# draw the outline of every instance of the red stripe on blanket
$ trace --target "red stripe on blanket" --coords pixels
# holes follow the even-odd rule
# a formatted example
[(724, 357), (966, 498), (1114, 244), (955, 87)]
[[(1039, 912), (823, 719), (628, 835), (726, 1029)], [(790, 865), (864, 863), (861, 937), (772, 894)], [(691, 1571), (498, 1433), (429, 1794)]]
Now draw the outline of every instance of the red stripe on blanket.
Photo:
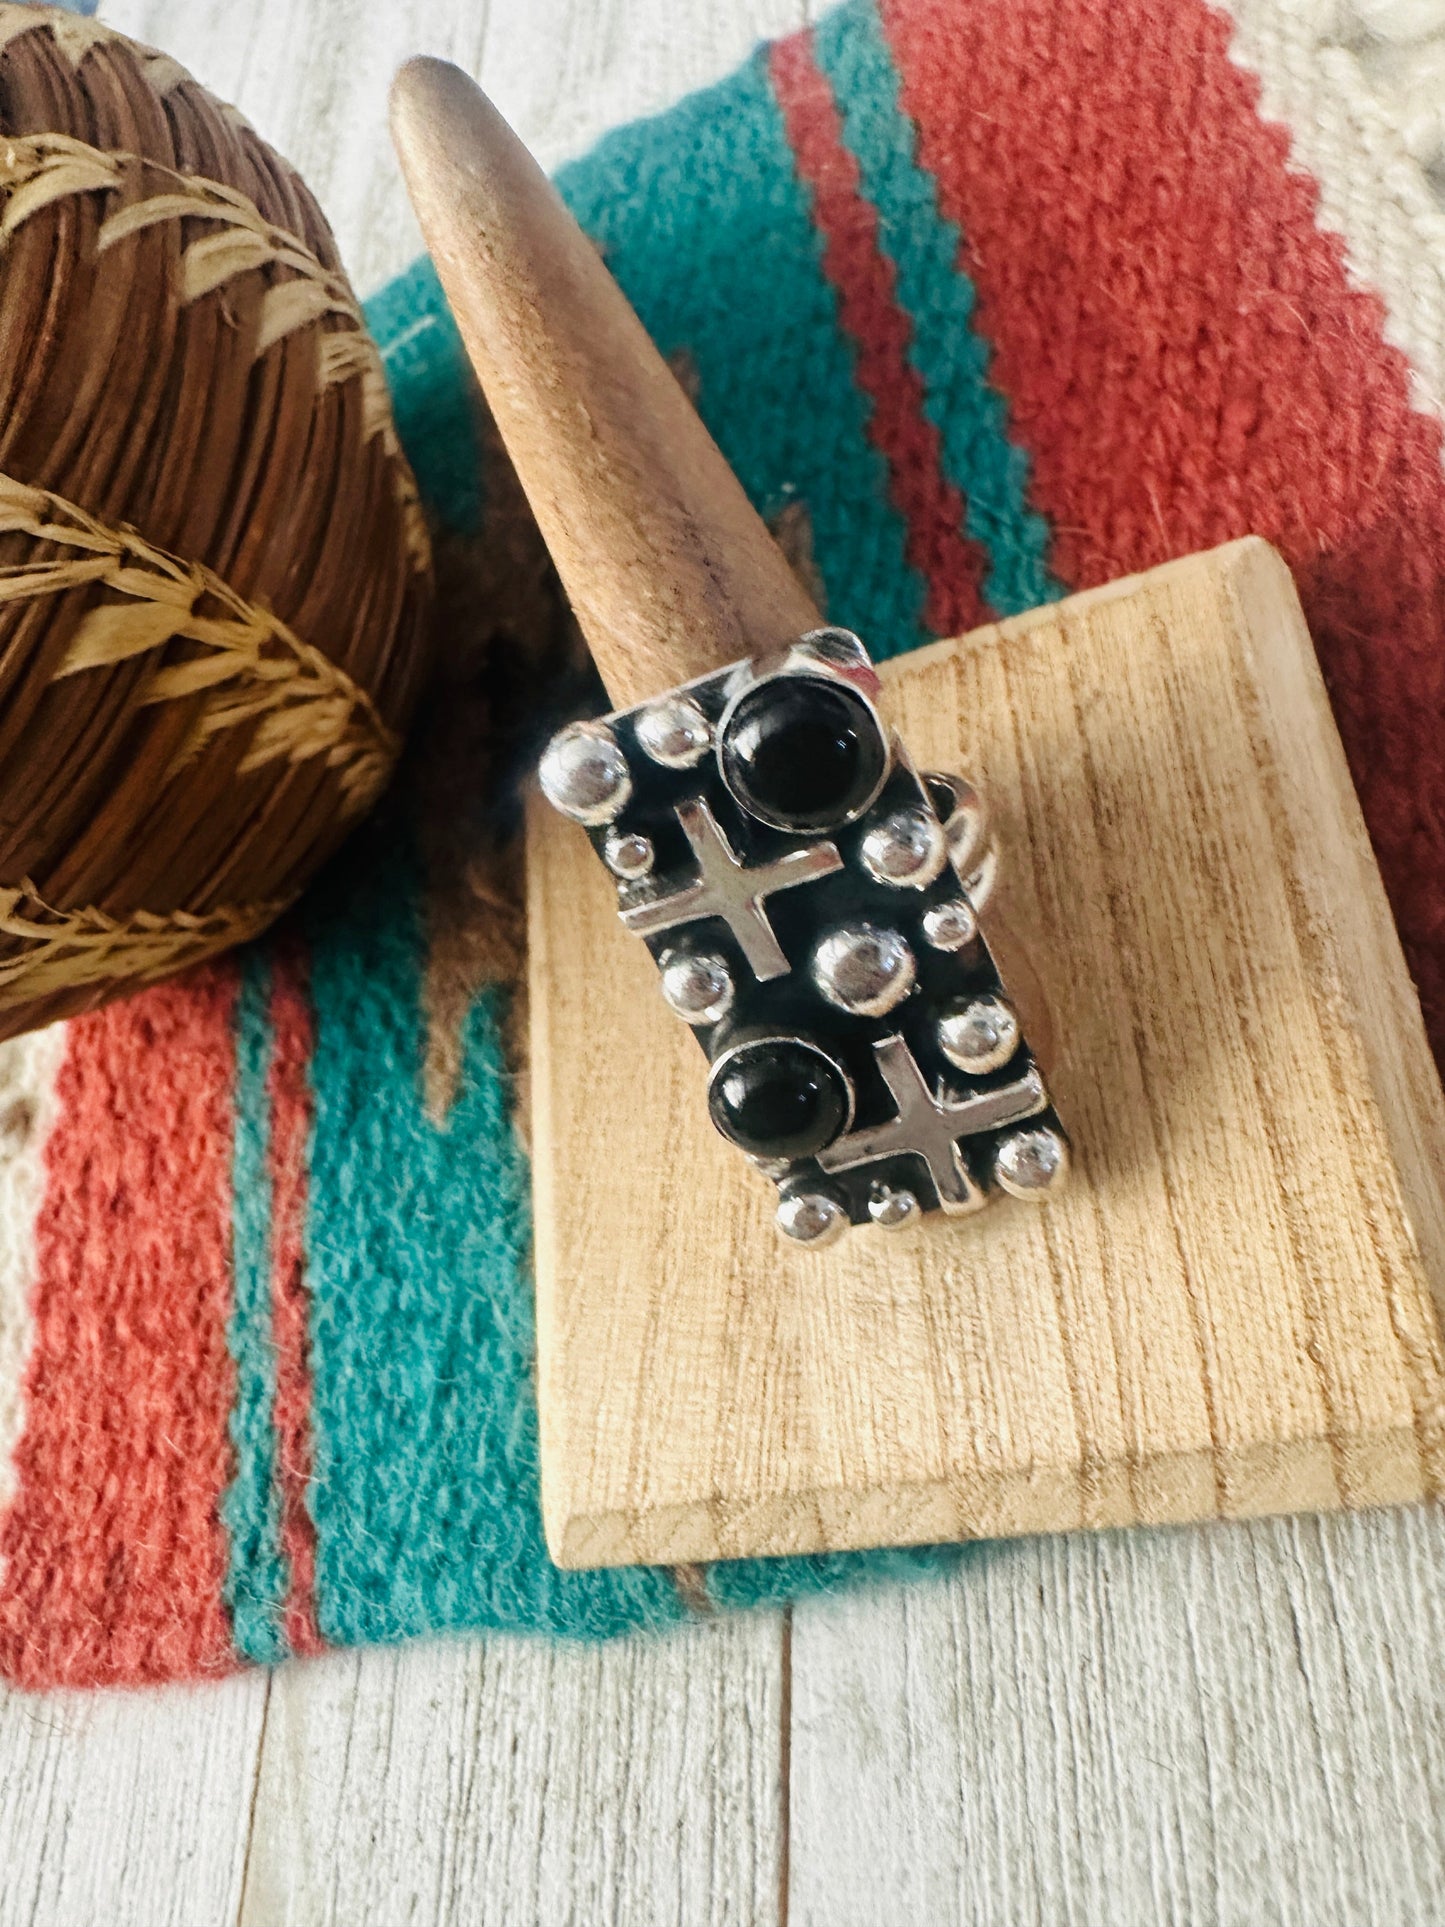
[(236, 1664), (221, 1596), (228, 1554), (216, 1507), (231, 1464), (227, 1424), (234, 1382), (225, 1329), (229, 1309), (234, 971), (211, 967), (72, 1024), (57, 1087), (57, 1120), (48, 1143), (46, 1191), (36, 1230), (35, 1335), (25, 1385), (26, 1421), (17, 1453), (18, 1491), (0, 1537), (0, 1671), (28, 1686), (133, 1682), (215, 1673)]
[(1229, 62), (1227, 21), (1195, 0), (974, 0), (880, 0), (923, 163), (937, 178), (943, 212), (960, 224), (995, 378), (1009, 399), (1013, 432), (1031, 453), (1034, 499), (1056, 528), (1054, 568), (1072, 586), (1090, 584), (1253, 530), (1273, 538), (1296, 572), (1351, 764), (1438, 1053), (1445, 1053), (1445, 495), (1439, 424), (1411, 410), (1407, 360), (1384, 342), (1382, 302), (1348, 285), (1339, 238), (1317, 231), (1315, 183), (1287, 167), (1288, 135), (1256, 116), (1257, 83)]
[(278, 939), (275, 952), (271, 1015), (274, 1045), (268, 1092), (271, 1108), (271, 1173), (273, 1192), (273, 1334), (276, 1350), (275, 1424), (281, 1512), (281, 1539), (291, 1578), (284, 1622), (286, 1638), (293, 1653), (314, 1653), (323, 1649), (315, 1606), (316, 1536), (306, 1497), (312, 1471), (311, 1384), (308, 1351), (309, 1295), (306, 1287), (304, 1233), (308, 1149), (312, 1110), (308, 1071), (314, 1039), (305, 956), (298, 939)]
[(951, 635), (988, 619), (981, 588), (987, 557), (966, 533), (963, 495), (941, 473), (939, 432), (924, 412), (924, 383), (908, 356), (912, 322), (897, 300), (895, 267), (880, 248), (878, 211), (861, 195), (858, 163), (844, 144), (840, 116), (830, 85), (816, 64), (810, 33), (775, 42), (769, 54), (770, 74), (800, 178), (812, 191), (815, 222), (824, 239), (823, 270), (837, 293), (842, 324), (857, 346), (857, 383), (872, 403), (868, 435), (888, 463), (892, 498), (907, 527), (907, 558), (928, 584), (924, 621), (936, 634)]

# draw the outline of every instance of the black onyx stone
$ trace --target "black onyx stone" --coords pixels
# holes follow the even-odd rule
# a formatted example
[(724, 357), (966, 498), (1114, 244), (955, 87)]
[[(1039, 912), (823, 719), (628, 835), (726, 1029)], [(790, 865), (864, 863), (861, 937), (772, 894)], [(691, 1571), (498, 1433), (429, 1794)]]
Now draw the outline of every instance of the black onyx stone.
[(719, 1062), (709, 1083), (709, 1110), (718, 1131), (745, 1151), (760, 1157), (797, 1158), (814, 1154), (838, 1137), (849, 1119), (849, 1092), (842, 1073), (820, 1050), (800, 1039), (783, 1038), (744, 1043)]
[(853, 689), (813, 676), (777, 676), (745, 690), (729, 717), (719, 751), (721, 773), (730, 792), (746, 810), (774, 827), (817, 833), (843, 825), (869, 804), (887, 772), (887, 742), (867, 703)]

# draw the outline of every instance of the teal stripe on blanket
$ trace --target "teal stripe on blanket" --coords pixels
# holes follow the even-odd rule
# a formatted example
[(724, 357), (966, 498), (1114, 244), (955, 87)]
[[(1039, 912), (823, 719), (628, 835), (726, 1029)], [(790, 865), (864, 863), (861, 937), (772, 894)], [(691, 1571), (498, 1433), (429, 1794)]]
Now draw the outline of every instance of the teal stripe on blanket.
[(477, 431), (477, 392), (463, 345), (429, 259), (423, 257), (363, 304), (367, 323), (379, 346), (391, 392), (397, 429), (415, 474), (422, 499), (435, 525), (463, 536), (476, 533), (482, 521), (483, 477), (480, 441)]
[(940, 433), (943, 472), (965, 497), (967, 529), (990, 557), (985, 593), (992, 608), (1001, 615), (1018, 614), (1064, 593), (1046, 565), (1051, 529), (1028, 502), (1029, 463), (1026, 452), (1009, 441), (1006, 399), (988, 382), (989, 346), (975, 326), (976, 293), (963, 267), (960, 230), (940, 212), (933, 179), (915, 160), (916, 134), (900, 103), (900, 83), (873, 0), (855, 0), (824, 18), (814, 36), (816, 60), (837, 98), (845, 142), (859, 164), (862, 191), (878, 210), (880, 244), (896, 268), (898, 298), (911, 320), (910, 359), (925, 384), (925, 411)]
[(394, 819), (366, 829), (305, 905), (317, 1033), (311, 1075), (315, 1107), (307, 1227), (312, 1346), (318, 1625), (328, 1642), (389, 1641), (424, 1632), (480, 1626), (594, 1636), (681, 1619), (686, 1609), (668, 1574), (652, 1570), (567, 1574), (552, 1566), (543, 1544), (538, 1493), (527, 1169), (512, 1128), (499, 1034), (500, 994), (485, 993), (467, 1018), (459, 1096), (442, 1125), (427, 1116), (421, 1095), (425, 1031), (416, 853)]
[(270, 1110), (267, 1082), (273, 1042), (269, 1014), (271, 968), (268, 954), (257, 946), (240, 952), (240, 979), (236, 1015), (236, 1074), (233, 1152), (233, 1308), (226, 1332), (237, 1381), (229, 1429), (236, 1459), (232, 1480), (220, 1504), (230, 1552), (224, 1590), (237, 1653), (257, 1663), (272, 1663), (288, 1656), (282, 1625), (289, 1582), (282, 1546), (274, 1421), (276, 1378), (272, 1325), (271, 1180), (269, 1164)]
[(925, 583), (905, 557), (906, 525), (890, 499), (887, 464), (867, 438), (868, 403), (855, 382), (856, 356), (822, 267), (823, 243), (812, 221), (811, 197), (797, 178), (782, 118), (761, 53), (725, 83), (686, 100), (663, 116), (607, 137), (586, 159), (561, 171), (557, 184), (664, 353), (684, 352), (697, 379), (699, 409), (754, 504), (771, 520), (796, 503), (805, 508), (829, 618), (856, 628), (882, 656), (922, 641)]

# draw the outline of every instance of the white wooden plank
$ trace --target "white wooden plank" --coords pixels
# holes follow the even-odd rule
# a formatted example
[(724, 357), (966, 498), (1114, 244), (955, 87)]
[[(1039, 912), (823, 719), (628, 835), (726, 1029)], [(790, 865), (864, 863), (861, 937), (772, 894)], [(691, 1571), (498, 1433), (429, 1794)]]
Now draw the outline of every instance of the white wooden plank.
[(583, 150), (608, 127), (666, 105), (684, 92), (725, 75), (760, 39), (802, 23), (806, 0), (735, 0), (721, 8), (657, 0), (406, 0), (404, 5), (348, 0), (102, 0), (101, 18), (140, 39), (163, 46), (212, 89), (232, 102), (299, 167), (329, 216), (356, 287), (368, 294), (422, 251), (386, 131), (386, 92), (396, 67), (412, 53), (449, 57), (478, 78), (547, 167)]
[(1444, 1513), (1412, 1510), (983, 1546), (949, 1584), (798, 1608), (794, 1630), (791, 1843), (794, 1927), (884, 1927), (921, 1920), (984, 1927), (1154, 1927), (1166, 1921), (1312, 1927), (1436, 1927), (1445, 1891)]
[(55, 1085), (65, 1048), (65, 1025), (54, 1025), (45, 1030), (0, 1044), (0, 1516), (4, 1513), (15, 1493), (14, 1452), (23, 1431), (25, 1369), (32, 1339), (30, 1300), (36, 1265), (34, 1230), (44, 1182), (44, 1153), (55, 1111)]
[(60, 1693), (34, 1697), (0, 1688), (0, 1927), (219, 1927), (236, 1919), (267, 1690), (265, 1676), (252, 1674), (215, 1684), (138, 1693)]
[(413, 1920), (504, 1927), (629, 1927), (629, 1923), (710, 1923), (710, 1927), (767, 1927), (777, 1919), (781, 1848), (779, 1621), (772, 1616), (702, 1625), (674, 1635), (586, 1647), (509, 1639), (427, 1644), (363, 1656), (339, 1655), (282, 1670), (273, 1685), (241, 1919), (244, 1927), (361, 1927)]

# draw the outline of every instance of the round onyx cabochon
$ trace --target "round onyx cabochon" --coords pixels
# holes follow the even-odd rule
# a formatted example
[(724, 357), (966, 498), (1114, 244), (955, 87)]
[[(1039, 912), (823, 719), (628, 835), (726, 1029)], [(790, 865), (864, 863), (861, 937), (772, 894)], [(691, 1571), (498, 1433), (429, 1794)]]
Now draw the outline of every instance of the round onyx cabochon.
[(778, 675), (744, 689), (726, 719), (718, 757), (723, 780), (734, 797), (749, 813), (778, 828), (818, 833), (841, 826), (871, 803), (888, 771), (888, 747), (883, 731), (867, 700), (846, 685), (813, 675)]
[(709, 1081), (709, 1113), (721, 1134), (754, 1156), (793, 1159), (814, 1155), (841, 1134), (851, 1114), (851, 1093), (844, 1073), (821, 1049), (799, 1037), (763, 1038), (740, 1044), (716, 1061)]

